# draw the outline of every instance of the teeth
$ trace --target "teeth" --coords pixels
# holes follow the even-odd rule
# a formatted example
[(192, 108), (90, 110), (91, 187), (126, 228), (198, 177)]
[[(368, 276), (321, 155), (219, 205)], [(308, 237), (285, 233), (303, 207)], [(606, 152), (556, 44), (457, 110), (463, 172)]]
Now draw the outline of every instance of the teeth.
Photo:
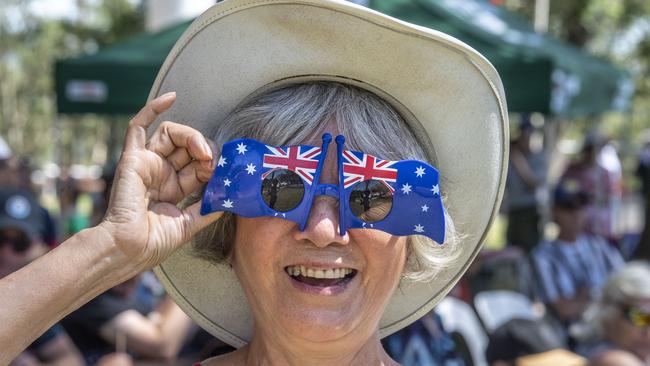
[(344, 268), (328, 269), (324, 270), (322, 269), (318, 269), (308, 268), (302, 265), (299, 266), (292, 266), (286, 267), (286, 271), (289, 275), (294, 276), (299, 276), (316, 278), (321, 279), (331, 279), (342, 278), (354, 271), (350, 268)]

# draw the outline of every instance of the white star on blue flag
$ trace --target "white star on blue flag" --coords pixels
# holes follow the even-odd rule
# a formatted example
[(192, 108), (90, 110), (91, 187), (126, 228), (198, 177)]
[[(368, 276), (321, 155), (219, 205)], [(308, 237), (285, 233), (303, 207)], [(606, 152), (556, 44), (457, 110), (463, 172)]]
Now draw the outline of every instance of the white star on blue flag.
[(217, 166), (224, 167), (226, 164), (226, 158), (222, 156), (220, 156), (218, 161)]
[(224, 178), (223, 184), (224, 182), (224, 186), (230, 186), (231, 182), (227, 177), (225, 180)]
[(237, 150), (239, 154), (243, 154), (247, 151), (248, 151), (246, 146), (243, 142), (238, 144), (236, 150)]
[(255, 165), (252, 163), (248, 163), (250, 164), (247, 164), (246, 170), (248, 174), (253, 175), (255, 173), (256, 169)]
[(412, 186), (407, 183), (405, 184), (403, 184), (401, 190), (403, 194), (409, 194), (411, 191)]
[(417, 166), (415, 173), (417, 177), (421, 177), (425, 174), (425, 170), (424, 167), (420, 166), (418, 168)]
[(422, 225), (416, 224), (414, 227), (414, 231), (418, 233), (423, 233), (424, 231), (424, 226)]
[(439, 195), (439, 186), (440, 185), (437, 184), (433, 185), (433, 186), (431, 190), (432, 191), (434, 195)]
[(225, 200), (224, 199), (222, 206), (225, 208), (233, 208), (233, 201), (232, 201), (229, 199)]
[(428, 212), (429, 207), (426, 204), (422, 206), (421, 207), (422, 212)]

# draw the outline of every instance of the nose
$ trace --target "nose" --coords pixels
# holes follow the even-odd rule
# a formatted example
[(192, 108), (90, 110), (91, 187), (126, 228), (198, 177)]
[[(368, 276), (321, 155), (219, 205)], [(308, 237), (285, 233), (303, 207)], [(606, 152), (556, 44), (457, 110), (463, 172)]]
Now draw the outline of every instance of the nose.
[(308, 241), (317, 247), (323, 248), (333, 244), (345, 245), (349, 243), (349, 236), (347, 231), (345, 235), (340, 235), (339, 229), (338, 206), (338, 201), (332, 197), (324, 196), (317, 196), (314, 200), (309, 218), (305, 227), (304, 231), (296, 230), (294, 233), (294, 239), (301, 241)]

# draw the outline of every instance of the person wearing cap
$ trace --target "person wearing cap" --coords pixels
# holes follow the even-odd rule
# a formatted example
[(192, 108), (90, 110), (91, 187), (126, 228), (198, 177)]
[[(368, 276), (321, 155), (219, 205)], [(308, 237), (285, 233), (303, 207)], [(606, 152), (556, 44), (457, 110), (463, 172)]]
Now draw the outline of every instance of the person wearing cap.
[[(42, 234), (45, 224), (45, 219), (35, 198), (29, 193), (21, 189), (7, 188), (0, 188), (0, 279), (1, 279), (18, 270), (45, 253), (48, 249), (42, 238)], [(60, 325), (55, 324), (28, 346), (26, 351), (21, 353), (12, 364), (18, 365), (29, 364), (39, 364), (43, 362), (54, 365), (82, 365), (83, 361), (77, 349)]]
[(648, 286), (650, 279), (650, 264), (646, 261), (637, 260), (628, 263), (610, 276), (604, 287), (600, 296), (592, 302), (581, 318), (581, 321), (571, 328), (571, 332), (579, 342), (577, 351), (590, 358), (591, 366), (647, 365), (650, 360), (650, 290)]
[(538, 281), (538, 294), (543, 302), (549, 305), (553, 314), (566, 325), (577, 321), (592, 299), (596, 297), (611, 273), (622, 266), (624, 262), (620, 253), (601, 236), (588, 233), (586, 229), (587, 217), (586, 209), (590, 198), (577, 181), (566, 179), (558, 184), (554, 192), (553, 218), (559, 229), (557, 239), (543, 242), (532, 251), (532, 261)]
[[(11, 356), (49, 324), (108, 288), (152, 266), (170, 295), (199, 325), (239, 350), (200, 364), (395, 364), (381, 347), (380, 339), (424, 316), (449, 291), (480, 250), (480, 244), (498, 210), (506, 176), (508, 149), (507, 114), (503, 87), (496, 71), (481, 55), (463, 43), (444, 34), (405, 23), (352, 3), (331, 0), (263, 1), (222, 1), (198, 18), (173, 47), (152, 88), (150, 102), (131, 120), (116, 173), (108, 211), (102, 224), (76, 234), (40, 261), (0, 283), (0, 306), (9, 310), (11, 316), (1, 318), (0, 342)], [(9, 295), (27, 292), (15, 282), (38, 287), (37, 295), (26, 302)], [(46, 274), (56, 285), (56, 293), (35, 281)], [(369, 209), (353, 199), (369, 188)], [(272, 204), (268, 179), (281, 179)], [(26, 315), (39, 317), (32, 329), (24, 329)]]
[(603, 137), (595, 132), (591, 132), (586, 136), (581, 150), (577, 160), (568, 165), (562, 176), (561, 180), (567, 179), (578, 182), (583, 190), (590, 196), (590, 201), (586, 207), (585, 230), (593, 234), (602, 236), (608, 239), (614, 239), (612, 220), (611, 206), (612, 198), (616, 196), (617, 189), (615, 182), (611, 177), (609, 172), (599, 163), (598, 159), (603, 143)]
[[(24, 190), (32, 194), (34, 193), (31, 189), (31, 169), (29, 163), (29, 159), (20, 157), (13, 154), (7, 143), (0, 137), (0, 189), (17, 189)], [(48, 247), (53, 247), (57, 245), (57, 230), (55, 221), (47, 210), (39, 204), (35, 209), (41, 212), (36, 215), (43, 217), (38, 220), (41, 222), (39, 235)]]

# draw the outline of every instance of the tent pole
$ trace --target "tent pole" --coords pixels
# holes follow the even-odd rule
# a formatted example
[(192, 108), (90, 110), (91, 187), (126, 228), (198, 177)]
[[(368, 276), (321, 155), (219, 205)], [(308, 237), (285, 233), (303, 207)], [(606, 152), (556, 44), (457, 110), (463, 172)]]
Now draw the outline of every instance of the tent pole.
[(534, 21), (534, 30), (540, 33), (545, 33), (548, 31), (549, 23), (549, 18), (550, 0), (535, 0)]

